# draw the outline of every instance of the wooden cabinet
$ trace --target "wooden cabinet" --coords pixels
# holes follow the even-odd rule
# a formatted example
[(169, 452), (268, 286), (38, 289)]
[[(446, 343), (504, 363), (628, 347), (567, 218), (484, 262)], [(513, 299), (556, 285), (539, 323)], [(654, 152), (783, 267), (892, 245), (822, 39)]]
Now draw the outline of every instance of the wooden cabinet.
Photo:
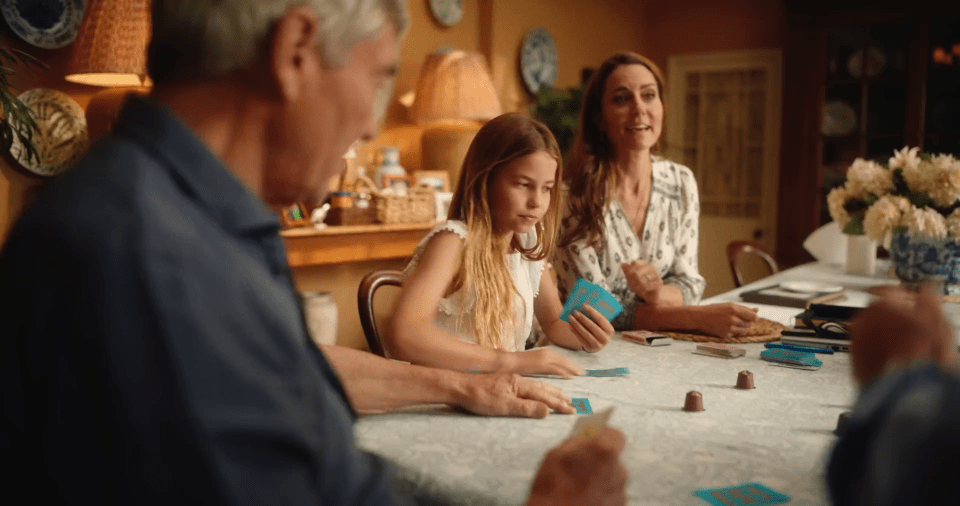
[(778, 258), (785, 265), (795, 265), (811, 259), (801, 246), (807, 235), (830, 219), (825, 200), (826, 193), (844, 180), (846, 168), (858, 157), (885, 163), (896, 149), (918, 145), (922, 150), (960, 154), (960, 54), (953, 54), (951, 65), (934, 61), (934, 49), (941, 48), (949, 54), (956, 43), (960, 52), (960, 6), (936, 6), (921, 0), (886, 9), (874, 2), (787, 1), (787, 39), (784, 50), (784, 98), (778, 224)]
[(400, 259), (409, 257), (422, 238), (434, 227), (435, 223), (420, 223), (416, 224), (386, 224), (343, 226), (330, 226), (320, 230), (309, 227), (289, 229), (281, 232), (285, 242), (289, 264), (294, 269), (305, 267), (391, 259)]

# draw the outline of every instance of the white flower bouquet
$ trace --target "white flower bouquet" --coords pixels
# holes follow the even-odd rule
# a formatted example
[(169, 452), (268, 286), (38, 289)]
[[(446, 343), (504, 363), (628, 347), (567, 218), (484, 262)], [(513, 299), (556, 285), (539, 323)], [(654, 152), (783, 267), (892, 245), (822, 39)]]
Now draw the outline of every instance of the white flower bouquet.
[(832, 189), (827, 198), (830, 214), (846, 234), (865, 234), (881, 243), (890, 234), (908, 232), (932, 239), (949, 239), (960, 244), (960, 161), (950, 155), (920, 153), (917, 147), (895, 151), (886, 166), (858, 158), (849, 168), (845, 185)]

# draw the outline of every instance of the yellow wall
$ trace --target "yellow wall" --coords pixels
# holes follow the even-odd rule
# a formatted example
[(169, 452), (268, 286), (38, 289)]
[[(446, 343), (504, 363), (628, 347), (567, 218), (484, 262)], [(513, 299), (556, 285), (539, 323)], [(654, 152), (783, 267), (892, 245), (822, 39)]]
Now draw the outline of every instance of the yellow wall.
[[(63, 80), (64, 70), (70, 55), (70, 46), (53, 50), (36, 48), (20, 40), (9, 28), (5, 22), (0, 22), (0, 44), (24, 51), (46, 63), (50, 68), (46, 70), (34, 67), (26, 68), (22, 66), (15, 67), (16, 74), (9, 79), (10, 83), (15, 89), (11, 90), (15, 95), (37, 87), (51, 88), (67, 93), (83, 107), (87, 105), (91, 97), (98, 89), (93, 87), (71, 83)], [(22, 169), (8, 153), (1, 153), (0, 158), (0, 244), (6, 236), (13, 221), (20, 213), (32, 194), (44, 180)]]
[(421, 66), (426, 56), (438, 48), (444, 46), (478, 52), (485, 56), (505, 111), (526, 110), (534, 98), (526, 91), (519, 73), (519, 53), (524, 35), (534, 27), (541, 26), (547, 29), (555, 40), (558, 56), (558, 79), (556, 87), (578, 86), (582, 67), (595, 67), (610, 54), (619, 49), (640, 50), (644, 38), (640, 3), (633, 0), (610, 0), (603, 2), (591, 2), (584, 0), (480, 0), (464, 2), (464, 14), (460, 22), (452, 27), (444, 27), (435, 22), (429, 11), (428, 0), (412, 0), (407, 3), (412, 23), (399, 51), (401, 62), (392, 100), (379, 137), (361, 148), (359, 154), (361, 162), (371, 168), (376, 166), (376, 155), (383, 146), (398, 146), (401, 152), (401, 164), (409, 171), (421, 170), (420, 147), (421, 128), (410, 121), (405, 107), (398, 102), (399, 97), (414, 90)]
[[(332, 297), (337, 304), (338, 317), (337, 344), (365, 350), (366, 344), (359, 318), (359, 311), (357, 301), (357, 292), (360, 280), (369, 272), (380, 269), (391, 269), (402, 270), (406, 264), (405, 259), (387, 261), (370, 261), (300, 268), (293, 270), (298, 290), (305, 291), (330, 292)], [(375, 314), (380, 315), (389, 315), (399, 292), (397, 288), (387, 287), (377, 292), (375, 299)]]
[(646, 0), (645, 7), (647, 36), (644, 54), (655, 62), (665, 73), (668, 56), (677, 55), (782, 47), (784, 39), (785, 17), (782, 1), (774, 0)]
[[(380, 136), (360, 149), (360, 162), (373, 167), (373, 156), (381, 146), (394, 145), (401, 149), (401, 162), (410, 172), (421, 167), (419, 146), (422, 129), (410, 122), (405, 109), (396, 100), (414, 88), (424, 56), (441, 46), (477, 51), (486, 56), (505, 111), (527, 109), (533, 97), (524, 89), (519, 71), (519, 51), (524, 35), (537, 25), (548, 29), (557, 44), (559, 87), (578, 85), (582, 67), (595, 67), (612, 52), (625, 49), (648, 55), (664, 67), (667, 55), (781, 45), (781, 3), (771, 0), (607, 0), (599, 3), (586, 0), (465, 0), (463, 17), (457, 25), (445, 28), (434, 21), (429, 12), (428, 0), (407, 0), (412, 24), (400, 48), (401, 63), (391, 104)], [(339, 342), (352, 346), (363, 346), (356, 306), (356, 287), (363, 274), (377, 268), (402, 268), (404, 260), (371, 262), (296, 270), (295, 275), (301, 290), (331, 291), (339, 307)], [(84, 107), (98, 88), (68, 83), (61, 78), (71, 49), (45, 50), (25, 45), (1, 22), (0, 39), (41, 58), (51, 66), (50, 71), (26, 71), (12, 80), (21, 91), (42, 85), (67, 92)], [(22, 209), (30, 191), (43, 181), (13, 167), (7, 154), (0, 163), (0, 238), (5, 237), (10, 225)]]

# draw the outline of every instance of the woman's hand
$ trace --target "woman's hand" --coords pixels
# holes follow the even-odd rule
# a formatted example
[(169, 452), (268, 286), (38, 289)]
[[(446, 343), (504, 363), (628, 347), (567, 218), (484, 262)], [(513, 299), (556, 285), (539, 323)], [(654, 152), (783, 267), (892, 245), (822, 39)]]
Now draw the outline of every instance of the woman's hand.
[(584, 305), (580, 310), (572, 311), (568, 318), (570, 326), (574, 330), (574, 334), (582, 346), (582, 351), (593, 352), (598, 351), (607, 345), (610, 341), (612, 336), (615, 331), (610, 322), (598, 311), (590, 305)]
[(651, 305), (657, 305), (660, 292), (664, 286), (663, 280), (660, 276), (658, 271), (650, 262), (643, 260), (637, 260), (632, 262), (624, 263), (621, 266), (626, 278), (629, 288), (638, 296)]
[(543, 375), (574, 376), (583, 374), (583, 370), (574, 362), (552, 351), (544, 349), (516, 352), (507, 352), (504, 363), (498, 372), (513, 372), (524, 376), (533, 375)]
[(745, 335), (749, 330), (752, 324), (757, 318), (756, 310), (732, 303), (721, 303), (702, 306), (691, 306), (690, 309), (696, 310), (697, 320), (696, 329), (708, 335), (724, 338), (731, 338)]

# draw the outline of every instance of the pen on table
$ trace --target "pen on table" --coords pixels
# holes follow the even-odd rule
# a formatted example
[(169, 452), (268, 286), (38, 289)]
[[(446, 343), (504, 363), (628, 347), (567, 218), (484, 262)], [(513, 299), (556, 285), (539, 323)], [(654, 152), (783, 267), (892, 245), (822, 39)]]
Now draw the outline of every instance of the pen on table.
[(766, 343), (765, 348), (777, 348), (800, 352), (807, 352), (825, 354), (834, 354), (834, 350), (826, 348), (810, 347), (772, 343)]

